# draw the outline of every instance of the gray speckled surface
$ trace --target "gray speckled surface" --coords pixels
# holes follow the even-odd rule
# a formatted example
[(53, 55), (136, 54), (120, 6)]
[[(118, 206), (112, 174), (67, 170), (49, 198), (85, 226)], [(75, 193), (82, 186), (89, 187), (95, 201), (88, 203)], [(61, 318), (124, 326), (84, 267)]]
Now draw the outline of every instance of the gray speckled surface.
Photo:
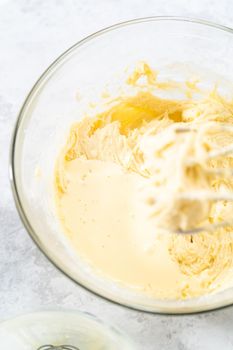
[(10, 136), (21, 104), (33, 83), (48, 65), (64, 50), (88, 34), (117, 22), (138, 17), (153, 15), (178, 15), (203, 18), (233, 27), (233, 4), (232, 0), (125, 0), (0, 0), (0, 147), (0, 272), (0, 319), (4, 319), (26, 312), (39, 309), (69, 308), (88, 311), (95, 314), (104, 320), (122, 328), (145, 350), (163, 349), (168, 350), (216, 350), (221, 348), (225, 350), (233, 349), (233, 307), (205, 314), (185, 316), (164, 316), (144, 314), (128, 310), (105, 301), (78, 287), (54, 268), (32, 242), (19, 220), (12, 198), (8, 177), (8, 152)]

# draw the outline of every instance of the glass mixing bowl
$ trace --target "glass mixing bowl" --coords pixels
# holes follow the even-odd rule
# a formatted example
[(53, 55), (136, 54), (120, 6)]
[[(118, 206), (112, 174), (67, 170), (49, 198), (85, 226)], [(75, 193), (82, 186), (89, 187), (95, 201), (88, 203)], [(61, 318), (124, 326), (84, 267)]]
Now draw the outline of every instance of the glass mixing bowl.
[(52, 350), (52, 346), (61, 349), (62, 344), (64, 349), (73, 350), (75, 349), (80, 350), (100, 349), (105, 350), (136, 350), (135, 346), (125, 335), (121, 334), (118, 330), (104, 324), (89, 314), (79, 312), (61, 311), (43, 311), (24, 315), (0, 323), (0, 330), (1, 348), (5, 350), (11, 350), (15, 349), (20, 350)]
[(122, 23), (103, 30), (79, 42), (58, 58), (41, 77), (30, 92), (22, 108), (14, 131), (11, 155), (11, 179), (14, 196), (19, 213), (26, 228), (39, 247), (58, 268), (75, 281), (93, 292), (119, 304), (146, 311), (165, 313), (187, 313), (208, 310), (231, 304), (233, 300), (233, 288), (215, 294), (187, 300), (159, 300), (125, 288), (93, 273), (89, 267), (75, 253), (63, 233), (55, 212), (53, 194), (54, 163), (61, 147), (65, 142), (70, 125), (82, 117), (90, 101), (98, 101), (97, 96), (101, 94), (107, 85), (113, 95), (122, 84), (122, 73), (127, 66), (131, 67), (137, 62), (143, 60), (160, 70), (164, 77), (181, 80), (198, 74), (208, 85), (220, 79), (227, 90), (232, 89), (233, 75), (233, 31), (228, 28), (202, 21), (181, 18), (153, 17)]

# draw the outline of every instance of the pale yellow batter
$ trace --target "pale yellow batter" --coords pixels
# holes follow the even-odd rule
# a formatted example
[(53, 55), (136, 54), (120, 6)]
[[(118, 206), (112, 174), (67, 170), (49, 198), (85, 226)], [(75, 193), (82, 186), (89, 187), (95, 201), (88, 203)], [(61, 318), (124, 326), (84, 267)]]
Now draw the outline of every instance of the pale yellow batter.
[[(233, 143), (233, 132), (218, 127), (224, 124), (233, 125), (233, 103), (224, 99), (215, 91), (195, 99), (189, 91), (200, 92), (195, 84), (187, 83), (188, 98), (181, 100), (165, 100), (156, 96), (155, 91), (162, 88), (179, 87), (179, 84), (168, 82), (158, 83), (157, 76), (144, 62), (128, 79), (128, 84), (138, 84), (138, 80), (145, 77), (145, 81), (134, 97), (121, 96), (112, 107), (96, 117), (85, 118), (80, 122), (72, 126), (67, 144), (59, 156), (55, 173), (56, 201), (59, 216), (65, 232), (80, 255), (92, 266), (95, 271), (117, 282), (160, 298), (179, 298), (194, 297), (225, 288), (233, 282), (233, 231), (229, 228), (221, 228), (214, 232), (204, 232), (194, 235), (183, 235), (173, 233), (180, 229), (188, 229), (228, 219), (233, 211), (232, 202), (226, 201), (215, 202), (202, 200), (203, 193), (228, 193), (232, 186), (232, 181), (226, 176), (217, 176), (209, 170), (218, 168), (230, 168), (233, 164), (233, 159), (230, 154), (223, 158), (206, 159), (209, 154)], [(187, 200), (186, 193), (200, 194), (201, 200)]]

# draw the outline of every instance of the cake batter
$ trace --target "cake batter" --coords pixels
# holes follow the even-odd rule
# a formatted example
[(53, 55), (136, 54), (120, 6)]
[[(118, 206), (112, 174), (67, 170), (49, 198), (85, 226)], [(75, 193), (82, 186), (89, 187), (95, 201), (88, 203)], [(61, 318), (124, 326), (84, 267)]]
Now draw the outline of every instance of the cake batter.
[[(226, 288), (233, 282), (233, 230), (228, 227), (220, 228), (214, 232), (203, 232), (193, 235), (175, 234), (178, 229), (187, 229), (208, 223), (218, 223), (228, 218), (233, 209), (232, 202), (220, 201), (186, 200), (185, 193), (228, 191), (232, 189), (232, 180), (228, 177), (217, 177), (210, 169), (233, 167), (233, 159), (230, 154), (224, 158), (208, 160), (206, 156), (212, 151), (231, 144), (233, 140), (233, 131), (222, 130), (219, 125), (233, 125), (233, 103), (224, 99), (214, 90), (210, 93), (201, 93), (195, 84), (188, 83), (188, 98), (174, 100), (164, 99), (156, 96), (155, 89), (179, 88), (179, 84), (168, 82), (158, 82), (156, 73), (145, 63), (141, 63), (139, 67), (128, 79), (127, 84), (140, 86), (134, 96), (120, 96), (109, 109), (93, 117), (86, 117), (80, 122), (72, 126), (67, 144), (58, 157), (55, 174), (56, 203), (59, 217), (65, 233), (81, 257), (92, 266), (95, 272), (126, 286), (140, 290), (157, 298), (168, 299), (194, 297)], [(190, 90), (202, 94), (198, 99), (193, 98)], [(143, 78), (143, 85), (138, 83)]]

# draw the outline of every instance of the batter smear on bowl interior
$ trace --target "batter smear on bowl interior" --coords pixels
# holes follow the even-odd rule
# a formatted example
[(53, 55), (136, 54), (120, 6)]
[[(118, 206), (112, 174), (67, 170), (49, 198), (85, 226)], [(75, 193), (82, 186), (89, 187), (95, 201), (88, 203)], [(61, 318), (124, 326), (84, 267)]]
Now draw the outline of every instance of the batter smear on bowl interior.
[[(230, 177), (220, 177), (208, 170), (218, 168), (232, 168), (233, 160), (231, 155), (206, 161), (207, 154), (233, 143), (233, 132), (218, 127), (225, 125), (233, 126), (233, 102), (225, 99), (219, 95), (215, 89), (208, 93), (200, 90), (195, 83), (186, 82), (184, 85), (172, 82), (157, 82), (157, 76), (146, 63), (142, 63), (128, 79), (128, 84), (135, 85), (143, 78), (143, 83), (134, 96), (123, 96), (116, 99), (110, 108), (94, 117), (86, 117), (71, 127), (69, 138), (58, 158), (55, 175), (56, 203), (59, 217), (65, 233), (80, 256), (93, 267), (94, 271), (116, 282), (154, 296), (168, 299), (194, 297), (226, 288), (233, 282), (233, 230), (228, 227), (220, 228), (213, 232), (203, 232), (193, 235), (184, 235), (173, 233), (178, 229), (184, 229), (208, 223), (218, 223), (228, 218), (233, 211), (233, 203), (229, 201), (212, 202), (201, 200), (188, 201), (180, 195), (188, 191), (194, 193), (198, 191), (222, 191), (226, 193), (232, 189), (233, 183)], [(164, 89), (174, 88), (183, 90), (185, 85), (186, 98), (174, 100), (160, 98), (155, 92)], [(199, 94), (199, 98), (192, 98), (195, 93)]]

